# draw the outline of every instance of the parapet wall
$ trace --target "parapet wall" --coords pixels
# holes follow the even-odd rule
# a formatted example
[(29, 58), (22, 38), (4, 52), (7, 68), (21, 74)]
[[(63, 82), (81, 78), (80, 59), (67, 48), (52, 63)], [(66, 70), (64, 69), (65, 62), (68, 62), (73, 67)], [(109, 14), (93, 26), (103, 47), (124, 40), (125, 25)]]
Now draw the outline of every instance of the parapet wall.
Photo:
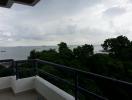
[(16, 80), (16, 77), (14, 76), (10, 76), (8, 77), (4, 77), (0, 78), (0, 89), (3, 90), (1, 89), (11, 88), (15, 94), (26, 91), (33, 89), (34, 89), (40, 94), (46, 98), (48, 100), (75, 100), (74, 97), (64, 91), (57, 87), (45, 80), (38, 76), (37, 76), (26, 78)]

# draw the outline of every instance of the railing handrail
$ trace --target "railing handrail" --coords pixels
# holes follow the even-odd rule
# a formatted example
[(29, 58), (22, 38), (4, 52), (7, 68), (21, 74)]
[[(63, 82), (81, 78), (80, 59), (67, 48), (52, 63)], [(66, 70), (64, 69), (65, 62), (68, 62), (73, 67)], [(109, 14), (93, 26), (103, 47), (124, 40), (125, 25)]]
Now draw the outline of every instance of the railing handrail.
[[(93, 80), (98, 83), (99, 82), (100, 84), (100, 79), (103, 83), (103, 81), (109, 83), (107, 84), (112, 84), (110, 85), (114, 84), (115, 87), (121, 87), (126, 90), (129, 91), (131, 91), (132, 93), (132, 83), (120, 80), (106, 76), (101, 75), (90, 72), (87, 72), (82, 70), (69, 67), (64, 65), (58, 64), (51, 62), (43, 60), (37, 59), (34, 60), (38, 63), (39, 63), (51, 65), (54, 67), (67, 70), (68, 71), (74, 72), (76, 74), (75, 77), (75, 91), (76, 89), (75, 94), (75, 100), (78, 100), (78, 91), (82, 90), (81, 91), (82, 93), (82, 91), (84, 92), (91, 95), (92, 96), (93, 96), (101, 100), (109, 100), (106, 98), (101, 96), (86, 90), (86, 89), (79, 86), (78, 83), (78, 74), (84, 74), (82, 75), (89, 77), (87, 78)], [(105, 86), (108, 87), (110, 86)], [(108, 89), (107, 91), (109, 91)]]
[(51, 62), (43, 60), (37, 59), (35, 59), (35, 61), (45, 64), (47, 64), (60, 68), (68, 70), (73, 72), (77, 72), (88, 76), (92, 77), (92, 80), (94, 78), (98, 78), (103, 79), (110, 80), (117, 83), (121, 84), (128, 85), (132, 86), (132, 83), (120, 80), (116, 79), (110, 77), (97, 74), (91, 72), (87, 72), (82, 70), (69, 67), (64, 65), (58, 64)]
[(4, 60), (0, 60), (0, 62), (4, 62), (15, 61), (12, 59), (6, 59)]
[[(44, 64), (51, 65), (56, 68), (60, 69), (65, 70), (68, 72), (74, 72), (72, 73), (76, 76), (74, 77), (75, 79), (75, 84), (73, 84), (73, 87), (75, 87), (75, 100), (78, 100), (78, 91), (82, 91), (91, 95), (97, 98), (100, 98), (100, 100), (107, 100), (107, 98), (101, 96), (86, 90), (86, 89), (79, 86), (78, 81), (78, 75), (80, 75), (80, 74), (89, 77), (87, 78), (98, 82), (98, 81), (102, 80), (101, 81), (109, 82), (113, 84), (114, 83), (116, 85), (118, 85), (124, 88), (124, 89), (131, 90), (132, 92), (132, 83), (120, 80), (106, 76), (101, 75), (90, 72), (88, 72), (78, 69), (69, 67), (64, 65), (58, 64), (51, 62), (43, 60), (37, 59), (21, 60), (14, 61), (13, 59), (8, 59), (4, 60), (0, 60), (0, 62), (11, 62), (9, 61), (13, 62), (12, 65), (13, 66), (16, 77), (17, 79), (21, 78), (19, 76), (19, 67), (17, 67), (17, 64), (21, 63), (30, 62), (33, 64), (36, 64), (34, 65), (36, 69), (35, 69), (37, 72), (35, 73), (37, 76), (38, 72), (38, 66), (37, 68), (38, 64)], [(49, 77), (58, 78), (56, 77), (55, 77), (49, 74)], [(65, 82), (69, 84), (70, 83), (66, 82), (63, 78), (62, 81)], [(61, 78), (58, 79), (61, 80)]]

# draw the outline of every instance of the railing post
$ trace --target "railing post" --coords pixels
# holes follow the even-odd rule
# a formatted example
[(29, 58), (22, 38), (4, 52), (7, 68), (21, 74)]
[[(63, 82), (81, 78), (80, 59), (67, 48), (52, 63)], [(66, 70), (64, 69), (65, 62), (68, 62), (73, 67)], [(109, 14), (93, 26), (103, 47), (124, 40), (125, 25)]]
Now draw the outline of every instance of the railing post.
[(16, 71), (15, 62), (16, 61), (12, 60), (12, 63), (13, 75), (16, 75)]
[(38, 62), (35, 58), (34, 62), (35, 60), (35, 74), (36, 76), (39, 75), (38, 68)]
[(75, 72), (75, 100), (78, 100), (78, 72)]
[(14, 65), (16, 70), (16, 79), (17, 81), (20, 77), (19, 76), (19, 69), (17, 65), (17, 62), (13, 63), (16, 65)]

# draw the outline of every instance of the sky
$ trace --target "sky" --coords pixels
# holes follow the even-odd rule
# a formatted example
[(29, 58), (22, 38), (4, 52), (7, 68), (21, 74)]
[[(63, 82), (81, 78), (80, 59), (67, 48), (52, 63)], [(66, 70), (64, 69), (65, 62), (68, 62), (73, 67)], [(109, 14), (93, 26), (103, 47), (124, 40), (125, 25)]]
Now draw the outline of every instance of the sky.
[(55, 45), (63, 41), (70, 45), (74, 45), (91, 44), (97, 45), (102, 44), (105, 39), (115, 37), (122, 35), (127, 36), (131, 41), (132, 39), (132, 5), (132, 0), (41, 0), (38, 4), (33, 7), (24, 5), (16, 4), (13, 5), (11, 9), (5, 8), (0, 7), (0, 46), (25, 46), (48, 45)]

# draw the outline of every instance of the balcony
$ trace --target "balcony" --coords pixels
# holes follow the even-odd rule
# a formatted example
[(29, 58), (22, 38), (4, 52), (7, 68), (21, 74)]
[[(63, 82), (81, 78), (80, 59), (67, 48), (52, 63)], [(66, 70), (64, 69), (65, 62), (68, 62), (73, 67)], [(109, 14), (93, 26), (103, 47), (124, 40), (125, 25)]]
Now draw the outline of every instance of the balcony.
[[(63, 65), (57, 64), (50, 62), (37, 59), (33, 60), (27, 60), (15, 61), (11, 59), (7, 60), (2, 60), (0, 61), (0, 65), (2, 68), (0, 71), (0, 77), (1, 75), (0, 82), (0, 98), (7, 98), (1, 100), (26, 100), (28, 97), (28, 100), (132, 100), (132, 95), (131, 97), (132, 89), (132, 84), (127, 82), (118, 80), (100, 75), (88, 72), (83, 71), (69, 67)], [(62, 73), (64, 73), (59, 76), (55, 75), (52, 74), (54, 73), (50, 73), (43, 69), (44, 67), (52, 70), (54, 69)], [(88, 84), (84, 85), (83, 81), (88, 79)], [(63, 75), (65, 74), (71, 78), (64, 77)], [(95, 90), (100, 90), (100, 92), (95, 92)], [(88, 86), (93, 86), (95, 87), (88, 88)], [(70, 89), (72, 91), (66, 91)], [(96, 86), (98, 87), (96, 89), (95, 86)], [(80, 78), (81, 75), (81, 80)], [(9, 98), (11, 99), (6, 99)]]
[[(38, 93), (37, 92), (32, 90), (31, 92), (31, 90), (29, 91), (24, 92), (16, 94), (13, 93), (11, 89), (5, 89), (1, 91), (0, 92), (0, 96), (1, 100), (37, 100), (40, 98)], [(45, 100), (46, 99), (39, 99), (41, 100)]]

